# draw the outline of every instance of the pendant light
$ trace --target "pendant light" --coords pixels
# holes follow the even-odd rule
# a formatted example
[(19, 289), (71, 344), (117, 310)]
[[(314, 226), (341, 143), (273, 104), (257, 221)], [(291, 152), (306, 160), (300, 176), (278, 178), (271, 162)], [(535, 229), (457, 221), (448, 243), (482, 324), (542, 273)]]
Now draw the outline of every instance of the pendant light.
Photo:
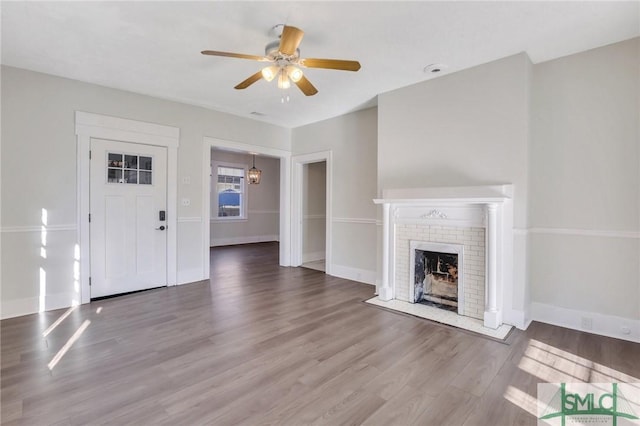
[(255, 153), (253, 156), (253, 166), (252, 168), (248, 170), (247, 176), (248, 178), (249, 184), (258, 184), (260, 183), (261, 175), (262, 171), (256, 168), (255, 165)]

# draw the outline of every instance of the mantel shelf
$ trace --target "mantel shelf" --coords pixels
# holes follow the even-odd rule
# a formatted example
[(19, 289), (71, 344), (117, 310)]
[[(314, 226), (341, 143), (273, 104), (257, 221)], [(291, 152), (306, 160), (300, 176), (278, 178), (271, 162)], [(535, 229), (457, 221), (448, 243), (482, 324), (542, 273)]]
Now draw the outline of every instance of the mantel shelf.
[(383, 190), (383, 197), (378, 199), (373, 200), (375, 204), (427, 204), (439, 203), (476, 204), (499, 203), (512, 198), (513, 190), (513, 185), (509, 184), (501, 185), (460, 187), (439, 187), (417, 188), (391, 189)]

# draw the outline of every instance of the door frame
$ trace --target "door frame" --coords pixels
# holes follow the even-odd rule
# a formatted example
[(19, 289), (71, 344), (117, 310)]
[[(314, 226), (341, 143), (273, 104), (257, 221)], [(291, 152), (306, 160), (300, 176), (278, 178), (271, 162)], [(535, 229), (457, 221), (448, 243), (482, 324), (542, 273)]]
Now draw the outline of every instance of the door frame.
[(180, 128), (80, 111), (75, 111), (75, 130), (77, 145), (77, 241), (75, 257), (79, 265), (77, 281), (80, 283), (76, 289), (80, 294), (81, 303), (90, 303), (90, 267), (91, 263), (89, 215), (90, 211), (90, 144), (92, 138), (96, 138), (138, 144), (159, 146), (167, 148), (167, 285), (172, 286), (177, 284), (177, 152), (179, 144)]
[(202, 244), (204, 256), (203, 260), (203, 275), (205, 280), (210, 277), (210, 264), (209, 260), (210, 246), (211, 206), (211, 150), (215, 148), (247, 153), (254, 153), (280, 158), (280, 187), (279, 220), (279, 265), (284, 266), (291, 266), (291, 185), (291, 155), (289, 151), (204, 136), (203, 140), (202, 163), (202, 198), (203, 238)]
[(303, 207), (303, 192), (304, 180), (303, 165), (318, 162), (326, 162), (326, 202), (325, 251), (325, 274), (332, 275), (332, 177), (332, 150), (292, 156), (292, 218), (291, 222), (292, 226), (292, 245), (291, 266), (302, 266), (303, 238), (303, 231), (302, 229), (304, 216)]

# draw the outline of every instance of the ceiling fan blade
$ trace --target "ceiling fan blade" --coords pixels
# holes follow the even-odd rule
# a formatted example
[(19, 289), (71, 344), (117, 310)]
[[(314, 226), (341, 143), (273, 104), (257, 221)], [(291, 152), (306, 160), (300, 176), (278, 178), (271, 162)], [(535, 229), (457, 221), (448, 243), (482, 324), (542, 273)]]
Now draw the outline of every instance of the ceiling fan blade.
[(299, 61), (300, 65), (310, 68), (317, 68), (330, 69), (352, 71), (357, 71), (362, 67), (358, 61), (346, 60), (328, 59), (306, 58)]
[(240, 89), (245, 89), (262, 78), (262, 73), (263, 72), (259, 71), (258, 72), (254, 74), (237, 85), (236, 84), (235, 89), (242, 90)]
[(298, 47), (301, 42), (304, 35), (303, 31), (295, 27), (285, 25), (282, 32), (280, 44), (279, 49), (280, 52), (287, 55), (294, 55)]
[(312, 96), (319, 92), (318, 91), (305, 76), (302, 76), (299, 81), (295, 82), (295, 83), (302, 92), (307, 96)]
[(209, 50), (205, 50), (201, 52), (203, 55), (207, 55), (228, 57), (253, 60), (260, 61), (268, 61), (268, 58), (261, 56), (244, 54), (228, 52), (216, 51)]

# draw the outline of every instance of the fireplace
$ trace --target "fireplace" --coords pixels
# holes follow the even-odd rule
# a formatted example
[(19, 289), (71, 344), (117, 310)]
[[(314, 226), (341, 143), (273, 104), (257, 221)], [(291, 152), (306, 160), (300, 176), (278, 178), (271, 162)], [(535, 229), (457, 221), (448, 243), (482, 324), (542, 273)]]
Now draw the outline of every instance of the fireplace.
[(512, 246), (512, 185), (490, 186), (392, 189), (383, 191), (383, 198), (374, 200), (383, 207), (382, 273), (380, 282), (377, 287), (378, 298), (383, 301), (396, 300), (408, 303), (430, 303), (465, 316), (482, 320), (485, 327), (496, 329), (502, 324), (503, 307), (510, 294), (505, 294), (504, 273), (511, 274), (514, 259), (508, 249)]
[(463, 316), (464, 312), (464, 292), (463, 245), (446, 244), (417, 241), (410, 241), (410, 248), (411, 259), (410, 263), (412, 274), (410, 281), (410, 303), (420, 303), (457, 313)]

